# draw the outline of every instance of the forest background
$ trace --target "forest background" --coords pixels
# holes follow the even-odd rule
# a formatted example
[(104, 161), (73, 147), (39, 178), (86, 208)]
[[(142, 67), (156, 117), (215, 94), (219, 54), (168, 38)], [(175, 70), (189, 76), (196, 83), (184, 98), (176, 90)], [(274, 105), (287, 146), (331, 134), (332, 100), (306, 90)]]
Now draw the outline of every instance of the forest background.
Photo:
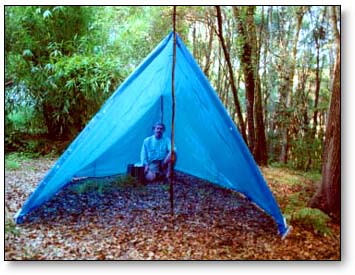
[[(177, 18), (177, 30), (190, 49), (237, 125), (259, 164), (277, 162), (307, 171), (321, 169), (322, 155), (336, 52), (335, 43), (330, 17), (330, 9), (325, 7), (266, 7), (220, 8), (221, 29), (214, 7), (179, 7)], [(141, 61), (171, 30), (171, 7), (68, 7), (58, 6), (54, 7), (9, 7), (5, 9), (6, 26), (5, 31), (5, 151), (22, 150), (46, 154), (53, 150), (46, 139), (60, 140), (64, 143), (59, 152), (78, 134), (106, 100)]]

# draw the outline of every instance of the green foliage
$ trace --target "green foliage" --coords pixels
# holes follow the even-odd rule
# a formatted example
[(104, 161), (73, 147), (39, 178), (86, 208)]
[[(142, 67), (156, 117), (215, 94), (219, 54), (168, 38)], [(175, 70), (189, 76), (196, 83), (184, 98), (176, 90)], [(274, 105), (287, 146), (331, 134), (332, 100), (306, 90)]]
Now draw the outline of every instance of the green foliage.
[(93, 180), (87, 180), (83, 183), (77, 184), (70, 186), (70, 190), (73, 192), (80, 194), (95, 192), (102, 194), (103, 192), (104, 187), (104, 183)]
[(279, 162), (274, 161), (276, 162), (274, 162), (270, 160), (269, 164), (271, 167), (278, 168), (288, 168), (287, 164), (286, 164)]
[(331, 229), (327, 226), (327, 222), (330, 221), (330, 217), (319, 209), (305, 207), (298, 210), (293, 214), (293, 221), (297, 222), (305, 226), (310, 226), (318, 233), (326, 235), (331, 234)]
[(10, 235), (18, 236), (20, 235), (20, 231), (17, 227), (17, 226), (13, 221), (8, 219), (5, 223), (5, 236)]
[(26, 107), (21, 110), (16, 111), (18, 112), (13, 112), (9, 114), (7, 118), (12, 122), (13, 128), (19, 131), (23, 131), (28, 127), (31, 122), (32, 114), (32, 110), (28, 110)]
[[(29, 140), (29, 136), (34, 135), (41, 134), (45, 132), (43, 128), (43, 123), (41, 123), (40, 113), (36, 112), (31, 100), (26, 101), (24, 91), (20, 90), (17, 94), (13, 89), (7, 89), (5, 93), (5, 152), (18, 151), (26, 150), (30, 152), (36, 152), (42, 145), (40, 141), (33, 141)], [(38, 142), (38, 146), (34, 145)]]
[(291, 141), (291, 153), (289, 165), (294, 168), (305, 171), (310, 170), (320, 170), (322, 161), (322, 150), (323, 150), (321, 141), (317, 138), (313, 139), (307, 138), (299, 138)]
[(114, 188), (128, 188), (137, 187), (139, 188), (144, 186), (141, 182), (136, 179), (136, 178), (129, 175), (124, 175), (126, 176), (121, 176), (114, 179), (111, 183), (111, 187)]
[[(327, 215), (318, 209), (309, 208), (307, 204), (318, 187), (317, 183), (321, 177), (320, 171), (314, 171), (306, 172), (296, 171), (287, 167), (283, 167), (282, 169), (278, 170), (278, 174), (286, 188), (282, 191), (283, 195), (277, 199), (285, 205), (283, 208), (283, 213), (288, 223), (307, 227), (312, 229), (319, 234), (331, 234), (331, 229), (327, 226), (330, 219)], [(280, 167), (277, 164), (273, 167)]]
[(94, 193), (103, 194), (112, 192), (112, 191), (124, 188), (132, 188), (132, 187), (140, 189), (144, 189), (144, 185), (141, 184), (136, 178), (129, 176), (119, 176), (112, 179), (104, 178), (87, 179), (71, 185), (70, 184), (69, 189), (73, 192), (79, 194), (89, 193), (94, 192)]
[[(8, 89), (6, 99), (6, 115), (10, 115), (14, 109), (28, 105), (32, 106), (33, 116), (52, 137), (71, 137), (81, 129), (97, 110), (99, 105), (112, 93), (121, 79), (118, 75), (119, 64), (112, 61), (112, 56), (97, 51), (103, 41), (95, 39), (95, 31), (89, 31), (91, 21), (94, 17), (95, 10), (87, 7), (66, 6), (33, 7), (6, 7), (7, 34), (6, 43), (10, 46), (6, 48), (6, 78), (13, 80), (12, 92)], [(27, 116), (27, 120), (31, 121), (31, 117)]]
[(20, 134), (12, 130), (9, 130), (8, 127), (5, 127), (6, 130), (5, 135), (5, 151), (8, 152), (14, 151), (18, 151), (22, 150), (23, 147), (22, 146), (23, 144), (22, 139)]
[(109, 56), (97, 55), (88, 55), (84, 56), (76, 54), (68, 57), (62, 57), (55, 63), (51, 64), (51, 74), (48, 79), (47, 84), (52, 87), (47, 90), (47, 97), (42, 100), (43, 111), (46, 115), (50, 128), (60, 136), (67, 136), (71, 137), (77, 134), (100, 108), (103, 103), (111, 94), (122, 79), (121, 73), (125, 73), (123, 71), (119, 72), (119, 66), (118, 61)]
[(16, 170), (20, 168), (22, 164), (22, 163), (27, 162), (34, 158), (38, 157), (38, 154), (28, 153), (20, 152), (22, 153), (16, 152), (14, 153), (6, 154), (5, 157), (5, 169), (14, 170)]
[(33, 106), (27, 105), (25, 104), (22, 106), (20, 104), (11, 107), (11, 112), (7, 112), (6, 119), (6, 123), (5, 127), (6, 131), (14, 131), (18, 133), (23, 133), (32, 134), (41, 133), (43, 132), (42, 128), (43, 126), (38, 123), (37, 113)]
[(308, 179), (313, 182), (320, 182), (321, 180), (321, 176), (322, 176), (320, 172), (316, 170), (312, 170), (314, 171), (308, 171), (303, 173), (303, 177), (304, 176)]
[[(160, 19), (156, 23), (162, 23), (161, 16), (169, 16), (166, 12), (169, 8), (159, 7), (107, 7), (49, 6), (14, 7), (8, 6), (5, 13), (6, 21), (6, 79), (13, 80), (12, 91), (8, 90), (6, 94), (6, 116), (10, 115), (14, 109), (27, 105), (32, 106), (33, 116), (26, 116), (26, 121), (35, 121), (41, 126), (41, 130), (48, 133), (50, 137), (57, 139), (71, 139), (80, 131), (98, 110), (102, 104), (112, 93), (122, 81), (141, 61), (161, 39), (161, 35), (153, 35), (149, 33), (150, 27), (145, 24), (155, 17)], [(152, 28), (167, 33), (167, 28), (151, 23)], [(17, 127), (12, 131), (19, 132)], [(10, 143), (13, 138), (8, 137)], [(8, 133), (12, 132), (7, 128)]]
[(331, 234), (331, 230), (326, 223), (331, 220), (328, 215), (318, 209), (312, 208), (307, 207), (305, 202), (309, 199), (308, 195), (304, 191), (296, 193), (292, 194), (289, 198), (288, 204), (285, 209), (284, 213), (285, 217), (288, 221), (292, 223), (296, 223), (300, 225), (313, 228), (316, 233), (323, 234)]
[(46, 139), (34, 136), (28, 136), (28, 137), (24, 134), (13, 131), (9, 132), (6, 132), (5, 139), (5, 152), (7, 153), (16, 152), (20, 152), (31, 155), (31, 156), (36, 157), (53, 153), (57, 150), (56, 146)]
[(15, 160), (9, 159), (7, 160), (5, 160), (5, 169), (12, 170), (16, 170), (20, 168), (21, 167), (20, 163)]
[(297, 138), (291, 140), (289, 148), (288, 161), (287, 163), (282, 163), (278, 162), (278, 158), (280, 153), (281, 144), (279, 143), (280, 139), (278, 136), (274, 137), (269, 136), (268, 142), (270, 147), (274, 149), (269, 153), (269, 164), (274, 167), (296, 169), (302, 171), (313, 171), (318, 174), (321, 169), (322, 161), (323, 144), (319, 138), (314, 138), (298, 136)]

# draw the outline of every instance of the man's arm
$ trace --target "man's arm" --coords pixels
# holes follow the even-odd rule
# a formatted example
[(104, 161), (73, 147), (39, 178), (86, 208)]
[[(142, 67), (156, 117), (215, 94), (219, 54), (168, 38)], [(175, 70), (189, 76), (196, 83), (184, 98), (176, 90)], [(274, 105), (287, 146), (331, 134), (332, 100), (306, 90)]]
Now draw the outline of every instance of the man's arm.
[(140, 157), (141, 159), (141, 163), (143, 166), (147, 166), (145, 165), (148, 163), (148, 159), (146, 145), (146, 140), (144, 140), (142, 145)]

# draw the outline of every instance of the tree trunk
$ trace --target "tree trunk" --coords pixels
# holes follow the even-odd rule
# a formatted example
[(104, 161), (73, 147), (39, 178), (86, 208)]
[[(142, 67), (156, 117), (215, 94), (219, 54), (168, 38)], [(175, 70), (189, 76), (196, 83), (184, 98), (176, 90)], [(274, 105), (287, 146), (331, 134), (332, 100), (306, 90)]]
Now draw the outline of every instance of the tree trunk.
[(324, 8), (324, 12), (321, 21), (320, 25), (317, 24), (317, 26), (313, 32), (316, 45), (316, 53), (317, 51), (316, 60), (316, 78), (315, 99), (314, 104), (313, 125), (313, 138), (315, 138), (317, 133), (318, 119), (318, 107), (320, 90), (321, 78), (322, 67), (320, 65), (320, 54), (321, 40), (324, 39), (324, 31), (323, 26), (325, 17), (326, 9), (327, 8)]
[(264, 7), (262, 7), (262, 13), (261, 22), (259, 30), (259, 41), (256, 54), (256, 64), (255, 75), (256, 75), (255, 94), (255, 137), (254, 156), (257, 163), (264, 166), (267, 165), (268, 159), (267, 149), (267, 145), (265, 133), (265, 128), (263, 112), (261, 84), (261, 81), (259, 73), (260, 56), (262, 41), (263, 41), (262, 37), (264, 20)]
[(256, 42), (256, 37), (254, 23), (254, 18), (253, 16), (255, 8), (254, 6), (248, 6), (246, 12), (246, 24), (240, 15), (237, 7), (233, 7), (233, 11), (236, 19), (238, 23), (238, 32), (241, 37), (243, 42), (241, 51), (239, 55), (244, 76), (245, 83), (246, 97), (247, 124), (248, 130), (248, 144), (250, 149), (254, 154), (255, 150), (255, 141), (254, 118), (254, 101), (255, 81), (254, 74), (255, 64), (253, 54), (255, 54), (255, 50), (253, 50), (253, 46)]
[(267, 149), (267, 145), (265, 133), (265, 128), (264, 124), (263, 113), (261, 93), (261, 86), (260, 79), (258, 76), (256, 86), (255, 110), (255, 120), (256, 124), (255, 131), (255, 143), (254, 156), (257, 163), (264, 166), (267, 165), (268, 159)]
[(313, 137), (315, 137), (317, 129), (317, 124), (318, 124), (317, 120), (318, 116), (318, 106), (320, 87), (320, 81), (321, 83), (320, 74), (320, 52), (319, 54), (320, 48), (319, 41), (320, 40), (316, 39), (316, 50), (317, 54), (316, 59), (316, 81), (315, 98), (314, 105), (313, 124)]
[(311, 207), (319, 208), (339, 222), (340, 220), (340, 139), (340, 60), (340, 35), (337, 26), (337, 22), (336, 7), (332, 6), (332, 21), (337, 47), (337, 51), (332, 89), (332, 94), (327, 125), (325, 145), (323, 154), (322, 177), (320, 188), (310, 202)]
[(193, 53), (192, 53), (194, 57), (194, 58), (198, 58), (197, 51), (198, 47), (197, 45), (196, 30), (196, 25), (194, 22), (193, 27), (192, 35), (193, 37)]
[(209, 27), (209, 39), (208, 46), (206, 50), (206, 60), (204, 68), (204, 72), (206, 76), (208, 76), (211, 63), (211, 57), (213, 38), (214, 30), (213, 32), (212, 21)]
[(220, 40), (225, 57), (228, 66), (230, 83), (231, 85), (233, 96), (239, 123), (240, 129), (241, 134), (245, 142), (247, 143), (246, 131), (244, 122), (239, 102), (237, 89), (235, 85), (234, 76), (234, 74), (231, 62), (229, 53), (226, 46), (223, 35), (222, 21), (222, 17), (220, 7), (216, 6), (217, 15), (218, 23), (218, 32), (217, 34)]

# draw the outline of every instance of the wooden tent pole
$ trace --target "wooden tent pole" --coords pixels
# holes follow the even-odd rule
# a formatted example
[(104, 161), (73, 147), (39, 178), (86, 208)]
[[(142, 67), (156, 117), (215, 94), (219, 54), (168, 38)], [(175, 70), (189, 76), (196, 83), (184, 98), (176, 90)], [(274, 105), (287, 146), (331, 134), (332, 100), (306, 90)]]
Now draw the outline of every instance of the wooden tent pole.
[(174, 216), (174, 199), (173, 188), (174, 182), (173, 184), (174, 178), (174, 161), (175, 157), (174, 146), (174, 131), (175, 109), (175, 87), (174, 83), (175, 79), (175, 74), (176, 52), (176, 6), (174, 6), (173, 9), (173, 32), (174, 38), (173, 49), (173, 53), (172, 74), (172, 119), (171, 146), (171, 160), (170, 165), (171, 169), (170, 182), (170, 199), (171, 211), (171, 215)]

